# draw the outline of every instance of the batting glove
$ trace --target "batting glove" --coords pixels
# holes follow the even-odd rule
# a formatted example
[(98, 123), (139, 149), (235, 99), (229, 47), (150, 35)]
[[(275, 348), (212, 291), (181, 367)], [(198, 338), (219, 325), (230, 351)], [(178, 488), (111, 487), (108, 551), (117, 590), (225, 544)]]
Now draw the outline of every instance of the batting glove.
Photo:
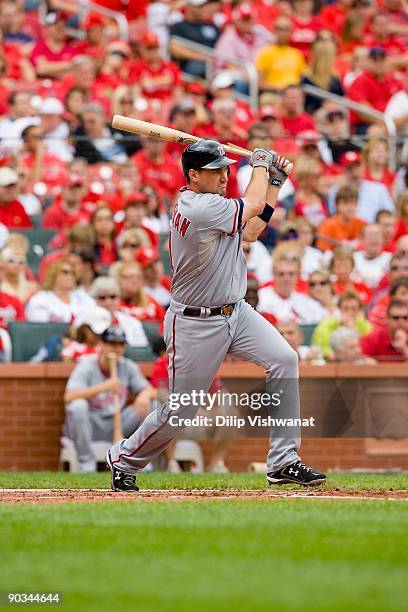
[(280, 189), (288, 177), (290, 170), (292, 165), (291, 162), (282, 156), (278, 156), (274, 154), (276, 158), (272, 163), (269, 169), (269, 184)]
[(253, 168), (260, 167), (264, 167), (269, 172), (272, 162), (277, 158), (277, 154), (272, 151), (267, 150), (263, 148), (256, 148), (253, 152), (250, 160), (250, 164)]

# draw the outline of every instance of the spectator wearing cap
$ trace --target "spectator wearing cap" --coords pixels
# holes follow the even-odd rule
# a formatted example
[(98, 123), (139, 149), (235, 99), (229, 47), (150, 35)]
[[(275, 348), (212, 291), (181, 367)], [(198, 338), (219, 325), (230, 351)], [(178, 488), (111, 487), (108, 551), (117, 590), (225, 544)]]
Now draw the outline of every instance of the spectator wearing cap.
[(52, 196), (60, 193), (61, 185), (65, 180), (66, 176), (66, 163), (54, 154), (47, 151), (43, 136), (43, 132), (40, 125), (29, 125), (21, 132), (21, 137), (23, 145), (19, 158), (19, 162), (29, 169), (28, 182), (28, 188), (33, 190), (36, 183), (42, 183), (44, 195)]
[(168, 61), (163, 58), (158, 37), (153, 32), (147, 32), (140, 38), (139, 50), (140, 58), (134, 63), (130, 72), (130, 82), (135, 83), (135, 96), (164, 101), (171, 99), (176, 100), (181, 99), (183, 91), (181, 73), (180, 69), (173, 61)]
[(73, 266), (68, 258), (62, 258), (52, 263), (47, 269), (41, 290), (33, 294), (25, 306), (25, 314), (28, 321), (45, 323), (52, 322), (71, 323), (79, 312), (80, 308), (78, 303), (73, 295), (76, 284), (75, 272)]
[(99, 276), (94, 281), (90, 289), (90, 295), (95, 301), (96, 305), (107, 309), (111, 314), (113, 323), (121, 328), (124, 332), (126, 337), (126, 341), (129, 346), (140, 347), (148, 347), (149, 343), (142, 324), (139, 320), (120, 308), (120, 288), (115, 278), (108, 276)]
[(379, 182), (385, 185), (392, 196), (395, 190), (396, 173), (392, 171), (388, 168), (389, 150), (387, 142), (382, 140), (374, 140), (370, 139), (366, 144), (362, 152), (362, 158), (364, 166), (363, 177), (365, 180)]
[(114, 40), (107, 45), (105, 49), (105, 53), (100, 67), (98, 71), (98, 84), (103, 89), (104, 93), (107, 97), (111, 97), (117, 87), (124, 83), (129, 82), (129, 73), (130, 67), (131, 49), (128, 43), (122, 40)]
[(359, 333), (354, 329), (341, 326), (330, 335), (330, 340), (329, 342), (331, 354), (331, 362), (350, 363), (354, 365), (374, 365), (377, 363), (375, 359), (364, 356), (361, 347)]
[[(235, 124), (246, 132), (248, 124), (253, 122), (255, 118), (253, 111), (249, 104), (237, 98), (235, 94), (237, 82), (236, 72), (228, 70), (223, 70), (216, 75), (211, 83), (210, 90), (214, 100), (221, 99), (235, 100)], [(211, 102), (209, 106), (211, 109)]]
[(3, 265), (2, 291), (17, 298), (24, 304), (39, 287), (38, 283), (27, 278), (27, 261), (25, 251), (20, 247), (16, 245), (5, 246), (0, 255)]
[(377, 289), (380, 282), (384, 275), (388, 271), (392, 254), (384, 251), (384, 240), (382, 231), (380, 225), (372, 223), (365, 226), (362, 231), (362, 249), (355, 252), (354, 256), (356, 277), (373, 290)]
[(331, 359), (330, 340), (331, 334), (340, 327), (346, 327), (357, 331), (360, 337), (366, 335), (371, 332), (372, 327), (371, 323), (364, 317), (362, 302), (357, 294), (351, 291), (346, 291), (340, 298), (338, 303), (339, 313), (320, 322), (313, 332), (312, 339), (312, 345), (319, 346), (325, 359)]
[(300, 324), (313, 324), (317, 323), (327, 315), (326, 311), (317, 301), (306, 295), (295, 290), (295, 288), (300, 276), (301, 265), (300, 264), (300, 258), (283, 257), (273, 263), (274, 286), (266, 286), (258, 291), (259, 301), (257, 308), (259, 312), (274, 316), (276, 320), (281, 319), (290, 319), (295, 321)]
[(83, 220), (89, 218), (83, 209), (82, 204), (86, 189), (83, 180), (80, 175), (72, 173), (66, 176), (63, 186), (62, 197), (57, 199), (51, 206), (46, 209), (42, 218), (42, 227), (45, 228), (55, 229), (60, 232), (68, 225), (70, 217), (76, 221), (80, 220), (82, 214)]
[(166, 145), (164, 141), (159, 140), (152, 138), (146, 137), (142, 139), (142, 150), (132, 156), (132, 160), (139, 170), (142, 183), (153, 187), (161, 197), (168, 197), (172, 202), (179, 189), (183, 184), (183, 177), (179, 161), (175, 161), (173, 157), (166, 152)]
[[(308, 63), (308, 67), (303, 76), (302, 81), (302, 85), (312, 85), (321, 89), (340, 96), (344, 96), (344, 90), (334, 68), (337, 50), (337, 46), (334, 37), (330, 35), (322, 37), (318, 35), (312, 44), (310, 58)], [(311, 94), (307, 93), (305, 99), (305, 109), (307, 113), (314, 114), (323, 104), (323, 100)], [(297, 0), (297, 4), (307, 3), (312, 4), (309, 0)]]
[(124, 214), (123, 219), (118, 220), (117, 226), (118, 240), (119, 240), (124, 230), (137, 229), (142, 234), (149, 245), (158, 246), (159, 242), (159, 236), (152, 230), (144, 225), (144, 217), (145, 219), (148, 203), (148, 197), (146, 193), (142, 192), (134, 192), (129, 195), (124, 205)]
[(73, 159), (72, 147), (68, 142), (70, 132), (68, 124), (63, 118), (65, 111), (63, 104), (56, 98), (51, 97), (43, 100), (39, 108), (38, 113), (40, 117), (40, 126), (43, 135), (45, 148), (47, 152), (64, 162), (69, 162)]
[(394, 300), (388, 305), (386, 319), (386, 327), (377, 329), (361, 339), (361, 346), (364, 354), (382, 362), (386, 361), (391, 362), (408, 361), (408, 304), (398, 300)]
[[(271, 39), (271, 35), (265, 27), (254, 22), (253, 11), (250, 2), (239, 3), (232, 12), (232, 21), (230, 25), (226, 26), (216, 44), (215, 49), (218, 54), (230, 57), (243, 64), (250, 62), (254, 62), (259, 52)], [(248, 94), (247, 72), (239, 69), (239, 66), (233, 65), (230, 67), (235, 71), (237, 76), (235, 84), (235, 88), (242, 93)], [(228, 68), (228, 63), (220, 59), (218, 63), (218, 68)]]
[[(273, 140), (267, 126), (260, 122), (251, 125), (248, 132), (248, 149), (253, 150), (256, 148), (264, 148), (269, 150), (273, 150)], [(249, 183), (252, 172), (252, 169), (247, 159), (243, 159), (239, 164), (239, 168), (237, 174), (237, 178), (239, 193), (243, 195)]]
[(355, 267), (354, 255), (349, 249), (342, 247), (335, 247), (332, 258), (330, 262), (330, 270), (332, 277), (332, 286), (337, 296), (340, 296), (349, 291), (356, 293), (365, 305), (369, 304), (372, 296), (372, 290), (365, 284), (357, 280), (353, 280), (355, 277), (354, 271)]
[(36, 122), (33, 118), (34, 110), (31, 104), (31, 94), (23, 91), (16, 91), (8, 96), (7, 104), (9, 111), (0, 121), (0, 153), (4, 155), (11, 153), (15, 153), (21, 149), (21, 132), (28, 126)]
[[(231, 142), (242, 147), (246, 147), (247, 137), (247, 130), (239, 125), (236, 120), (237, 102), (234, 98), (218, 98), (214, 100), (211, 110), (213, 117), (212, 123), (197, 130), (197, 135), (207, 138), (214, 139), (223, 143)], [(234, 169), (229, 179), (235, 178)], [(232, 181), (228, 188), (232, 190)]]
[[(192, 134), (195, 134), (197, 123), (196, 105), (190, 97), (185, 97), (172, 107), (169, 114), (169, 121), (172, 128)], [(179, 160), (185, 146), (175, 142), (169, 142), (166, 146), (166, 152)]]
[(322, 172), (322, 165), (316, 160), (307, 157), (303, 157), (298, 162), (296, 169), (296, 176), (298, 183), (298, 188), (295, 193), (294, 202), (294, 211), (297, 216), (305, 218), (313, 227), (317, 227), (327, 216), (327, 208), (326, 203), (319, 190), (319, 182)]
[(361, 237), (365, 222), (356, 216), (358, 192), (352, 185), (343, 185), (336, 193), (335, 199), (336, 205), (336, 214), (324, 220), (319, 226), (317, 231), (318, 235), (317, 247), (322, 250), (332, 250), (339, 246), (348, 247), (352, 249), (356, 248)]
[(155, 299), (155, 301), (165, 308), (169, 307), (171, 294), (170, 293), (171, 279), (165, 276), (162, 262), (158, 251), (151, 247), (146, 247), (138, 250), (136, 254), (136, 260), (140, 265), (143, 271), (144, 279), (145, 284), (143, 288), (146, 293)]
[(295, 136), (300, 132), (308, 130), (315, 130), (315, 126), (313, 118), (307, 113), (304, 110), (304, 95), (301, 88), (296, 85), (289, 85), (283, 90), (280, 105), (280, 119), (287, 136)]
[(187, 0), (185, 8), (185, 18), (170, 27), (170, 50), (171, 56), (179, 62), (183, 71), (198, 77), (205, 78), (205, 63), (207, 59), (207, 55), (198, 51), (190, 49), (178, 38), (185, 40), (187, 44), (190, 42), (199, 44), (209, 48), (213, 49), (220, 35), (220, 30), (218, 26), (214, 24), (213, 19), (214, 12), (219, 8), (219, 1), (209, 0)]
[(108, 162), (120, 164), (126, 162), (128, 158), (128, 153), (130, 154), (139, 148), (137, 139), (130, 141), (125, 141), (120, 132), (111, 127), (106, 121), (104, 111), (100, 104), (96, 103), (90, 103), (83, 106), (81, 114), (81, 125), (73, 133), (74, 137), (81, 137), (75, 143), (75, 157), (81, 157), (87, 160), (89, 164), (95, 164), (101, 162)]
[(109, 311), (104, 308), (94, 305), (79, 314), (71, 326), (69, 332), (69, 340), (65, 343), (61, 353), (62, 361), (69, 363), (76, 363), (83, 358), (93, 355), (99, 354), (101, 343), (101, 337), (103, 333), (112, 323), (112, 317)]
[(17, 199), (17, 194), (18, 174), (10, 167), (4, 166), (0, 168), (0, 223), (9, 228), (31, 228), (32, 224), (23, 206)]
[[(348, 95), (351, 100), (368, 106), (377, 111), (384, 113), (388, 103), (392, 96), (402, 88), (402, 84), (393, 75), (388, 72), (385, 49), (381, 47), (374, 47), (370, 49), (365, 69), (360, 76), (355, 79), (349, 88)], [(364, 133), (368, 125), (376, 121), (368, 115), (352, 112), (351, 117), (351, 122), (360, 133)]]
[(64, 13), (52, 11), (46, 14), (44, 21), (44, 37), (38, 41), (33, 50), (31, 56), (31, 60), (36, 70), (37, 76), (41, 78), (46, 78), (57, 79), (63, 76), (71, 70), (71, 61), (77, 52), (74, 46), (67, 42), (68, 38), (65, 29), (65, 23), (66, 17)]
[(76, 47), (78, 53), (90, 56), (97, 60), (101, 60), (105, 52), (107, 41), (105, 34), (105, 29), (106, 23), (104, 17), (97, 13), (89, 12), (81, 24), (81, 26), (85, 34), (85, 39), (77, 42)]
[(292, 12), (291, 19), (293, 28), (290, 43), (294, 47), (300, 50), (307, 61), (309, 58), (311, 48), (318, 34), (322, 29), (323, 25), (319, 16), (314, 14), (313, 0), (292, 0)]
[[(382, 184), (377, 182), (369, 181), (363, 179), (363, 170), (361, 156), (358, 152), (348, 151), (341, 156), (340, 164), (343, 169), (343, 184), (347, 184), (353, 186), (358, 192), (358, 199), (356, 215), (359, 218), (368, 223), (374, 222), (376, 214), (381, 210), (395, 211), (395, 205), (386, 187)], [(329, 211), (333, 213), (335, 209), (335, 196), (339, 185), (332, 188), (329, 193), (328, 200)]]
[(265, 90), (281, 91), (290, 85), (299, 83), (306, 67), (305, 61), (302, 52), (289, 44), (293, 29), (290, 19), (282, 16), (277, 18), (273, 27), (273, 32), (275, 36), (275, 43), (266, 45), (259, 53), (256, 59), (256, 66), (258, 70), (260, 89)]
[[(99, 355), (94, 355), (78, 363), (68, 380), (64, 396), (65, 410), (66, 416), (64, 426), (64, 434), (73, 441), (79, 458), (80, 472), (95, 472), (97, 467), (92, 448), (92, 440), (113, 440), (114, 412), (113, 394), (118, 393), (121, 412), (121, 422), (124, 435), (131, 436), (151, 409), (151, 403), (156, 397), (156, 392), (142, 375), (138, 366), (124, 356), (126, 338), (123, 331), (118, 326), (109, 326), (101, 336), (102, 341)], [(117, 361), (117, 378), (110, 375), (110, 354), (115, 354)], [(133, 396), (133, 401), (128, 404), (128, 396)]]
[(342, 108), (334, 106), (330, 106), (322, 109), (319, 113), (321, 118), (321, 130), (324, 134), (324, 138), (320, 140), (320, 145), (325, 147), (325, 159), (327, 163), (332, 164), (339, 165), (342, 155), (350, 151), (358, 153), (360, 149), (359, 143), (355, 142), (355, 137), (350, 136), (350, 129), (348, 117), (346, 113)]
[(115, 277), (120, 287), (121, 295), (120, 309), (124, 312), (141, 321), (157, 322), (162, 323), (164, 319), (165, 312), (162, 306), (152, 297), (145, 292), (143, 288), (144, 280), (142, 269), (139, 263), (135, 262), (124, 263), (115, 270)]

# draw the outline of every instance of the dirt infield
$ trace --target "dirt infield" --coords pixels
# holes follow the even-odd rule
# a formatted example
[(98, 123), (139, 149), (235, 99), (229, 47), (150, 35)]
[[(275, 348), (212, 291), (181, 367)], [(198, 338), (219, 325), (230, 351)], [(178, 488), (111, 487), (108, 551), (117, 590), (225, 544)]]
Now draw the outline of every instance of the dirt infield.
[(135, 501), (139, 502), (154, 501), (180, 501), (203, 500), (242, 500), (249, 499), (264, 500), (287, 499), (322, 499), (331, 500), (335, 499), (362, 500), (399, 500), (408, 501), (408, 490), (393, 490), (383, 491), (355, 490), (342, 491), (338, 489), (319, 489), (303, 491), (296, 490), (264, 490), (266, 491), (233, 489), (217, 490), (211, 489), (191, 490), (183, 489), (161, 490), (144, 490), (137, 493), (119, 493), (104, 489), (0, 489), (0, 504), (29, 503), (97, 502), (116, 501)]

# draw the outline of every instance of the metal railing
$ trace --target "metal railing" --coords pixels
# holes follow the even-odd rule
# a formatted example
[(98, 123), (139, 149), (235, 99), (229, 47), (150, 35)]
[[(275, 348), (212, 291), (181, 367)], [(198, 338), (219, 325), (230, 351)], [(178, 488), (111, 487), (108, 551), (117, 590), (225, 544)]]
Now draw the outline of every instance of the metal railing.
[(395, 170), (397, 162), (397, 148), (398, 144), (397, 133), (395, 122), (384, 114), (366, 105), (358, 103), (347, 98), (330, 92), (309, 84), (303, 84), (302, 88), (304, 92), (321, 99), (328, 100), (338, 105), (368, 116), (377, 121), (382, 121), (386, 127), (389, 139), (389, 163), (390, 169)]
[(249, 95), (237, 94), (238, 97), (242, 97), (248, 100), (255, 113), (258, 109), (258, 74), (253, 62), (243, 62), (226, 54), (223, 54), (208, 47), (173, 35), (170, 40), (170, 47), (172, 42), (176, 43), (192, 51), (196, 51), (204, 56), (203, 62), (206, 70), (206, 80), (210, 83), (215, 71), (215, 63), (219, 61), (227, 63), (237, 67), (241, 72), (243, 68), (248, 76)]

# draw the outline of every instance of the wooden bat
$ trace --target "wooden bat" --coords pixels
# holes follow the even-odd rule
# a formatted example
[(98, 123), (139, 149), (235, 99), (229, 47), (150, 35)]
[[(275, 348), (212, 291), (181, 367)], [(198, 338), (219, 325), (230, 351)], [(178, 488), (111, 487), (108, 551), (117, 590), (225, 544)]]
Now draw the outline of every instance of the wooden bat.
[[(119, 115), (114, 115), (112, 122), (113, 128), (134, 133), (148, 137), (171, 142), (175, 142), (184, 145), (188, 145), (203, 140), (202, 138), (172, 128)], [(250, 158), (252, 153), (251, 151), (232, 144), (223, 145), (225, 150), (229, 153)]]
[[(112, 122), (113, 128), (161, 140), (172, 142), (176, 142), (183, 145), (188, 145), (204, 139), (172, 128), (119, 115), (114, 115)], [(242, 157), (251, 158), (252, 151), (230, 143), (223, 145), (226, 152)], [(286, 169), (288, 176), (293, 169), (293, 165), (291, 162)]]
[[(121, 416), (121, 410), (119, 392), (113, 392), (114, 414), (113, 442), (118, 442), (124, 438), (122, 429)], [(117, 357), (116, 353), (109, 353), (107, 356), (109, 362), (110, 376), (113, 378), (117, 378), (118, 373), (117, 370)]]

